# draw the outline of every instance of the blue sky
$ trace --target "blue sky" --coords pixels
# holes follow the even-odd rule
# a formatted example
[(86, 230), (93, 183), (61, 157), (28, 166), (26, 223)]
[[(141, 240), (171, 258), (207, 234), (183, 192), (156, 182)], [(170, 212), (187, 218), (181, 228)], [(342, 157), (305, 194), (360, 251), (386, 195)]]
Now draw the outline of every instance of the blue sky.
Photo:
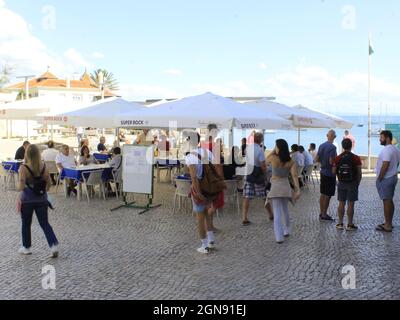
[[(375, 53), (373, 57), (373, 75), (376, 79), (373, 95), (375, 105), (389, 105), (389, 110), (395, 112), (399, 97), (400, 45), (398, 41), (400, 26), (400, 2), (393, 0), (378, 1), (290, 0), (277, 1), (257, 0), (201, 0), (138, 1), (118, 0), (111, 1), (78, 0), (5, 0), (5, 8), (22, 17), (29, 26), (30, 35), (40, 41), (45, 47), (46, 54), (57, 60), (57, 64), (49, 60), (48, 64), (62, 76), (66, 73), (82, 72), (85, 64), (88, 68), (103, 67), (114, 72), (120, 83), (123, 94), (130, 98), (162, 98), (164, 94), (181, 96), (211, 91), (227, 95), (262, 95), (277, 96), (278, 100), (290, 104), (304, 103), (329, 111), (340, 109), (340, 113), (362, 113), (366, 103), (366, 88), (368, 33), (372, 34)], [(54, 28), (42, 28), (49, 14), (49, 5), (54, 8)], [(31, 68), (44, 68), (45, 60), (35, 64), (33, 60)], [(62, 64), (70, 66), (63, 70)]]

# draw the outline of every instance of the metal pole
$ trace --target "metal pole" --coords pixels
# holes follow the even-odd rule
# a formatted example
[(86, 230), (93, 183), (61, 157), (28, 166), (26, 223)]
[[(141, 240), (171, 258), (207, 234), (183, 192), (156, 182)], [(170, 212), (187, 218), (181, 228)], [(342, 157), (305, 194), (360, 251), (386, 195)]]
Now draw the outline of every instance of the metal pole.
[(298, 145), (302, 144), (301, 143), (301, 129), (299, 126), (298, 131)]
[[(371, 137), (372, 135), (372, 127), (371, 106), (371, 55), (369, 51), (368, 56), (368, 171), (371, 171), (372, 165), (371, 161), (372, 149)], [(370, 35), (369, 38), (369, 49), (371, 44), (370, 37)]]

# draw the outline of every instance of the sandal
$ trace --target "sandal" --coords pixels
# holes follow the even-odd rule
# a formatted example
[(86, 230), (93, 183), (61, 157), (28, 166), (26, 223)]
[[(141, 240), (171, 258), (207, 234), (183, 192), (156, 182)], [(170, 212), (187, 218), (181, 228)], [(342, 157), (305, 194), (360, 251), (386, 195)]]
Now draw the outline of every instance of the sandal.
[(340, 223), (336, 225), (336, 229), (339, 230), (344, 230), (344, 224), (342, 223)]
[(382, 225), (378, 225), (376, 229), (376, 231), (384, 232), (389, 233), (393, 232), (391, 231), (393, 230), (389, 230), (385, 228), (385, 224), (380, 224)]
[(245, 221), (243, 221), (242, 224), (243, 226), (247, 226), (251, 224), (251, 222), (247, 220)]

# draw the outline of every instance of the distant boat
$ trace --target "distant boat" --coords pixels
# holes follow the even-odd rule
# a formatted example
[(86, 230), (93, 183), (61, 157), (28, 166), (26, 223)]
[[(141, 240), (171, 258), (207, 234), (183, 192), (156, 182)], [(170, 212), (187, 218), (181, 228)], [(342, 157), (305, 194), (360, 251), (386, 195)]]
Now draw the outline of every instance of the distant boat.
[(384, 129), (379, 128), (381, 129), (373, 129), (371, 135), (375, 137), (381, 136), (380, 135), (383, 130)]
[(361, 123), (356, 126), (358, 127), (364, 127), (364, 125), (365, 124)]
[(265, 134), (275, 134), (278, 132), (275, 130), (265, 130)]

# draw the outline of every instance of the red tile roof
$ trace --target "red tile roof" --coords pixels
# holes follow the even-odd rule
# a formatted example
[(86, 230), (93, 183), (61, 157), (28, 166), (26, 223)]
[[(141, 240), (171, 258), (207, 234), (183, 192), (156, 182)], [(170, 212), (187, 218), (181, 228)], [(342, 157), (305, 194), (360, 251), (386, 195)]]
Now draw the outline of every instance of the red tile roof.
[[(29, 81), (29, 87), (32, 88), (40, 87), (55, 88), (67, 88), (67, 80), (59, 79), (56, 76), (49, 72), (47, 72), (37, 78), (33, 79)], [(91, 79), (89, 74), (86, 71), (80, 80), (70, 80), (70, 88), (94, 89), (98, 89), (98, 87)], [(21, 82), (7, 87), (3, 89), (5, 90), (25, 89), (25, 82)]]

